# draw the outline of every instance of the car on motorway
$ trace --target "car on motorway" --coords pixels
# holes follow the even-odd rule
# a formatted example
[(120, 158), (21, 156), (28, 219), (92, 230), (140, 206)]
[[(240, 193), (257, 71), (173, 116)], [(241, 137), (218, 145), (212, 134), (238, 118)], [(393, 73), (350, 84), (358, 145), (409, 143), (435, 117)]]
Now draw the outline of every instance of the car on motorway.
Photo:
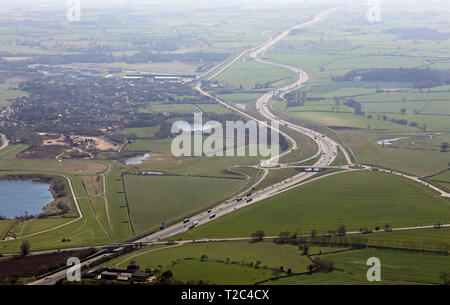
[(185, 224), (191, 221), (189, 220), (191, 219), (186, 219), (182, 222)]
[(212, 219), (214, 219), (216, 216), (216, 214), (211, 214), (209, 218)]
[(193, 224), (194, 226), (198, 225), (199, 221), (194, 221)]
[(190, 230), (191, 230), (195, 228), (195, 225), (192, 225), (187, 228)]
[(253, 201), (252, 197), (251, 199), (250, 197), (249, 200), (248, 198), (246, 202), (249, 203)]

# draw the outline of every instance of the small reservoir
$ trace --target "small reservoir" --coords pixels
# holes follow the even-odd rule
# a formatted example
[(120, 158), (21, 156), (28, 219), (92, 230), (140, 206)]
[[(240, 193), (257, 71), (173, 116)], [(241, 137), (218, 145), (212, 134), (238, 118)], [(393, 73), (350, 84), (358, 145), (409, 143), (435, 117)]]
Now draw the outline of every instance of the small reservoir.
[(18, 216), (22, 216), (26, 213), (29, 215), (38, 215), (42, 213), (45, 206), (54, 201), (53, 195), (50, 190), (50, 185), (48, 184), (24, 180), (0, 180), (0, 215), (12, 219)]
[(398, 141), (403, 139), (407, 139), (409, 137), (405, 137), (401, 138), (387, 139), (379, 141), (378, 140), (377, 144), (382, 145), (391, 145), (393, 142)]

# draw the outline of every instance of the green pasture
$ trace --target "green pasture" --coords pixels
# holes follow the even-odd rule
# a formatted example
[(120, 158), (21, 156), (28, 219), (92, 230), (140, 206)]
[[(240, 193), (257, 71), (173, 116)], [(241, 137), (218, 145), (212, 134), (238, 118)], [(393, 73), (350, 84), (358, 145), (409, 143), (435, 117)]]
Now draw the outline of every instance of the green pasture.
[(357, 231), (361, 228), (367, 228), (371, 229), (389, 224), (393, 227), (402, 227), (424, 225), (433, 225), (442, 221), (448, 223), (450, 219), (446, 218), (450, 210), (450, 204), (448, 200), (435, 196), (435, 193), (417, 183), (394, 175), (364, 171), (337, 174), (305, 185), (223, 217), (212, 223), (207, 224), (182, 235), (186, 239), (206, 237), (245, 237), (258, 230), (264, 230), (268, 236), (278, 235), (281, 231), (299, 232), (308, 232), (312, 229), (322, 232), (336, 229), (339, 224), (345, 224), (348, 231)]
[(130, 214), (133, 225), (136, 232), (142, 232), (158, 228), (163, 221), (169, 223), (213, 206), (229, 198), (241, 188), (245, 181), (241, 179), (208, 178), (194, 177), (172, 176), (139, 176), (127, 175), (124, 179), (125, 182), (127, 201), (130, 207)]

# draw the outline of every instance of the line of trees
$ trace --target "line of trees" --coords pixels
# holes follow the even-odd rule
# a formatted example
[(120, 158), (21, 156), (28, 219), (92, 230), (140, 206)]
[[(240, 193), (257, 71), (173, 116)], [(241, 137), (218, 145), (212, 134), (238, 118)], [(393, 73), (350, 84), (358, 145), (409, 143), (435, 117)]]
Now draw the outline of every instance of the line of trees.
[(368, 82), (402, 82), (413, 83), (413, 88), (428, 88), (450, 84), (450, 71), (446, 70), (438, 70), (415, 68), (381, 68), (376, 69), (356, 69), (349, 72), (342, 76), (335, 76), (331, 78), (336, 82), (354, 81), (356, 80)]

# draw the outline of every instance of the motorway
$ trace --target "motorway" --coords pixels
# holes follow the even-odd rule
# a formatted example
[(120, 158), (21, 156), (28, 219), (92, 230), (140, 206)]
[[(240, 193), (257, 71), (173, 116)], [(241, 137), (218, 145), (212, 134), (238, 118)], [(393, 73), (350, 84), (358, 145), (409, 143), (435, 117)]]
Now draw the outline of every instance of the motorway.
[[(190, 230), (190, 227), (195, 223), (200, 226), (231, 213), (237, 210), (267, 199), (297, 187), (300, 183), (313, 177), (317, 173), (311, 173), (305, 172), (258, 191), (250, 196), (239, 199), (238, 197), (225, 201), (214, 208), (196, 215), (190, 218), (188, 223), (181, 222), (170, 226), (160, 231), (150, 234), (135, 241), (135, 243), (154, 243), (159, 241)], [(257, 102), (260, 114), (269, 121), (278, 121), (282, 124), (313, 139), (317, 144), (320, 157), (314, 166), (328, 166), (336, 159), (337, 155), (338, 144), (331, 139), (323, 135), (316, 132), (276, 118), (270, 111), (268, 106), (270, 101), (277, 93), (270, 91), (259, 98)], [(279, 35), (275, 38), (271, 38), (265, 43), (257, 47), (242, 52), (232, 60), (228, 61), (224, 64), (219, 65), (218, 71), (209, 76), (208, 80), (218, 76), (242, 57), (251, 52), (250, 57), (255, 59), (287, 35), (293, 30), (312, 25), (320, 21), (333, 12), (335, 7), (320, 14), (312, 20), (302, 24), (295, 26)], [(200, 93), (213, 99), (224, 106), (264, 126), (270, 127), (265, 121), (259, 120), (244, 112), (209, 94), (201, 89), (201, 83), (195, 87)], [(298, 72), (299, 78), (295, 83), (283, 88), (279, 92), (285, 93), (289, 90), (293, 90), (304, 84), (307, 79), (304, 72), (294, 67), (288, 67)], [(63, 270), (47, 278), (42, 279), (32, 283), (34, 285), (49, 285), (53, 284), (58, 280), (65, 277), (65, 271)], [(286, 151), (281, 154), (270, 159), (266, 164), (270, 165), (273, 160), (277, 160), (283, 156), (298, 148), (295, 140), (283, 131), (275, 129), (281, 134), (291, 143), (290, 150)], [(267, 176), (267, 171), (264, 171), (263, 177)], [(240, 195), (245, 195), (246, 191)]]
[[(317, 173), (305, 172), (296, 175), (278, 183), (256, 192), (247, 197), (241, 199), (233, 198), (220, 204), (209, 211), (203, 212), (190, 218), (188, 223), (180, 222), (160, 231), (142, 238), (136, 241), (138, 243), (147, 243), (156, 242), (190, 230), (189, 227), (194, 223), (198, 224), (195, 226), (203, 225), (240, 209), (278, 195), (296, 187), (302, 182), (313, 177)], [(308, 79), (305, 72), (295, 67), (285, 66), (287, 68), (298, 73), (299, 77), (296, 82), (278, 90), (268, 92), (260, 97), (256, 103), (259, 113), (268, 121), (275, 121), (284, 126), (313, 139), (317, 145), (320, 157), (312, 167), (330, 166), (336, 158), (340, 147), (335, 141), (324, 135), (317, 132), (294, 124), (283, 120), (275, 116), (270, 110), (269, 104), (271, 99), (278, 94), (282, 94), (296, 89), (304, 84)], [(238, 55), (239, 58), (250, 52), (250, 58), (257, 59), (261, 55), (269, 48), (274, 45), (293, 30), (312, 25), (322, 20), (337, 9), (333, 8), (320, 14), (312, 20), (302, 24), (294, 26), (289, 30), (282, 33), (275, 38), (271, 38), (265, 43), (256, 49), (254, 48), (243, 52)], [(216, 101), (225, 107), (234, 111), (264, 126), (270, 127), (267, 122), (258, 119), (240, 110), (202, 90), (200, 83), (195, 87), (200, 93)], [(275, 165), (272, 161), (278, 159), (294, 150), (298, 149), (296, 141), (286, 133), (276, 128), (274, 129), (280, 133), (290, 142), (290, 149), (263, 162), (261, 169), (266, 165), (269, 167)], [(219, 73), (214, 73), (212, 77), (216, 77), (221, 73), (231, 66), (237, 59), (236, 59), (219, 68)], [(341, 148), (340, 150), (345, 154), (347, 153)]]
[[(246, 55), (250, 58), (259, 62), (286, 68), (298, 74), (298, 80), (287, 86), (264, 94), (256, 101), (256, 107), (261, 116), (268, 121), (277, 121), (280, 125), (313, 139), (317, 145), (318, 151), (315, 157), (320, 156), (316, 163), (310, 167), (322, 168), (329, 167), (337, 157), (339, 150), (343, 153), (347, 162), (347, 166), (343, 166), (344, 171), (355, 171), (349, 167), (352, 163), (347, 151), (338, 143), (328, 137), (313, 130), (296, 125), (280, 118), (272, 113), (270, 102), (276, 95), (282, 98), (285, 94), (302, 86), (308, 79), (308, 74), (299, 68), (270, 62), (259, 58), (269, 49), (285, 37), (293, 30), (311, 26), (321, 21), (337, 9), (334, 8), (321, 13), (310, 21), (297, 25), (264, 43), (258, 47), (241, 52), (233, 59), (219, 65), (206, 80), (212, 80), (234, 64), (239, 59)], [(213, 209), (197, 214), (185, 222), (179, 222), (159, 231), (140, 238), (131, 244), (155, 244), (162, 243), (162, 240), (167, 239), (181, 233), (189, 231), (192, 227), (200, 226), (241, 209), (306, 184), (338, 173), (334, 173), (314, 178), (315, 173), (309, 172), (303, 172), (278, 183), (253, 193), (249, 196), (244, 196), (252, 190), (247, 190), (241, 194), (220, 204)], [(272, 166), (272, 161), (276, 160), (298, 148), (295, 140), (283, 131), (274, 128), (290, 142), (290, 149), (258, 166), (264, 173), (257, 183), (261, 182), (268, 174), (268, 170), (263, 167), (267, 165)], [(269, 126), (266, 122), (258, 119), (234, 107), (202, 90), (200, 83), (196, 87), (197, 91), (245, 117), (262, 125)], [(66, 271), (62, 270), (48, 277), (37, 281), (31, 284), (38, 285), (49, 285), (66, 276)], [(423, 229), (427, 227), (413, 227), (411, 228), (399, 228), (394, 230)], [(422, 184), (419, 178), (402, 175), (406, 178), (415, 180)], [(123, 247), (131, 243), (121, 243), (110, 246)], [(96, 261), (98, 257), (82, 263), (86, 264)], [(359, 234), (362, 232), (349, 232), (349, 234)], [(288, 165), (280, 164), (281, 168)], [(438, 190), (441, 194), (446, 195), (442, 191)], [(226, 240), (237, 240), (235, 239), (222, 239)], [(184, 241), (184, 243), (195, 241)], [(366, 170), (370, 168), (365, 166)]]

